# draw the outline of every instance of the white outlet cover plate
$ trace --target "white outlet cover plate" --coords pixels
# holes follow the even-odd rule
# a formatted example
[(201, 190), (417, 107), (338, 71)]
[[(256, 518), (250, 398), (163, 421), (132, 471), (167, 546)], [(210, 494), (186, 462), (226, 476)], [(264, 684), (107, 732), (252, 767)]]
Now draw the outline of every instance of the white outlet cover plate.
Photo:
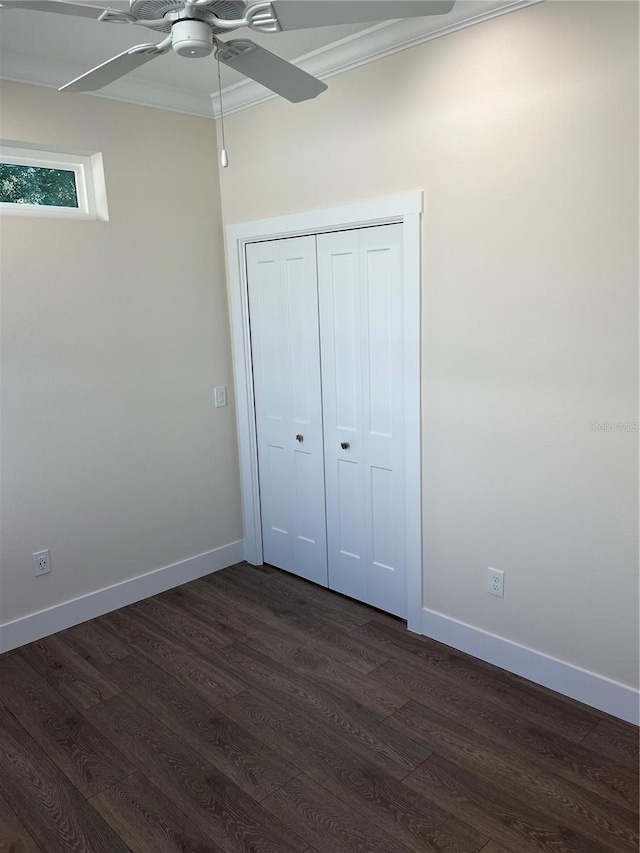
[(38, 576), (51, 572), (51, 562), (49, 549), (33, 553), (33, 561), (35, 574)]
[(491, 568), (488, 569), (488, 593), (500, 597), (504, 597), (504, 571)]
[(219, 386), (214, 389), (215, 401), (215, 407), (222, 407), (227, 405), (226, 386)]

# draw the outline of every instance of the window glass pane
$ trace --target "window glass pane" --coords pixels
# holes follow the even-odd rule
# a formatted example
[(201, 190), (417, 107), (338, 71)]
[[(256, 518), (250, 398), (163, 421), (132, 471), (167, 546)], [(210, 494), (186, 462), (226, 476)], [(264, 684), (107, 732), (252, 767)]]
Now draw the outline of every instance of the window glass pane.
[(28, 204), (74, 208), (78, 208), (78, 201), (76, 183), (76, 176), (74, 171), (4, 163), (0, 163), (0, 202), (6, 202), (18, 204)]

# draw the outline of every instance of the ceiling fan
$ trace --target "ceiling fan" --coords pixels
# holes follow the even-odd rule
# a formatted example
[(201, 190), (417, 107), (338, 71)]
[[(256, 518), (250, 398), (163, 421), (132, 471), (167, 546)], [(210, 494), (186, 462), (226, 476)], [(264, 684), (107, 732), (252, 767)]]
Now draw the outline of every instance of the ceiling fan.
[(179, 55), (191, 58), (205, 57), (215, 50), (215, 57), (222, 63), (253, 79), (289, 101), (298, 102), (315, 97), (327, 88), (326, 84), (247, 38), (222, 41), (217, 36), (244, 27), (263, 33), (277, 33), (282, 31), (447, 14), (453, 7), (455, 0), (274, 0), (247, 4), (241, 0), (130, 0), (130, 8), (127, 12), (87, 3), (67, 2), (63, 0), (0, 0), (0, 7), (8, 9), (21, 9), (91, 18), (107, 23), (136, 24), (168, 35), (160, 42), (135, 45), (61, 87), (60, 91), (83, 92), (100, 89), (157, 57), (173, 49)]

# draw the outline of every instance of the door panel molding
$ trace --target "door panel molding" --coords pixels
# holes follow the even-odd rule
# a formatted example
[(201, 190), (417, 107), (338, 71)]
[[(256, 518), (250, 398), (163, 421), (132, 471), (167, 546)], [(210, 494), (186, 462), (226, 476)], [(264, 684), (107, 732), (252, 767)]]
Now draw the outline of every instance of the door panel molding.
[(407, 620), (409, 630), (420, 632), (422, 616), (421, 445), (420, 296), (420, 233), (423, 204), (421, 190), (410, 193), (342, 206), (229, 225), (226, 229), (227, 266), (236, 398), (244, 531), (244, 557), (247, 562), (259, 565), (263, 560), (257, 456), (257, 439), (255, 426), (248, 296), (245, 248), (247, 243), (386, 224), (400, 223), (403, 227), (403, 281), (405, 297), (403, 369), (406, 378), (405, 411), (405, 525), (407, 593)]

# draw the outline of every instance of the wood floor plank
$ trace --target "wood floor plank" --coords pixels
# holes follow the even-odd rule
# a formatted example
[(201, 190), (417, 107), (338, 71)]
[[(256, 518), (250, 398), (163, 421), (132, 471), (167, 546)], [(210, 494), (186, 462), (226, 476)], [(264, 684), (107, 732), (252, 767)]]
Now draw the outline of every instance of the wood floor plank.
[(602, 714), (594, 710), (519, 677), (427, 638), (408, 632), (398, 632), (373, 620), (354, 631), (354, 636), (361, 636), (389, 657), (405, 660), (409, 656), (418, 660), (424, 673), (432, 673), (454, 684), (481, 691), (483, 696), (499, 704), (502, 708), (575, 742), (579, 742), (602, 720)]
[(98, 619), (93, 619), (70, 628), (57, 634), (57, 638), (63, 641), (92, 665), (98, 669), (126, 656), (130, 652), (125, 644), (104, 628)]
[(299, 770), (231, 720), (149, 661), (134, 654), (108, 667), (106, 672), (110, 678), (181, 738), (255, 799), (260, 801), (298, 774)]
[(265, 563), (259, 566), (253, 566), (246, 562), (242, 562), (225, 570), (225, 574), (232, 574), (239, 568), (251, 582), (257, 573), (273, 578), (278, 584), (285, 585), (294, 592), (297, 598), (313, 602), (315, 609), (325, 613), (340, 611), (347, 614), (352, 623), (357, 620), (361, 625), (373, 619), (378, 619), (385, 624), (390, 626), (395, 625), (404, 630), (407, 625), (406, 621), (355, 599), (329, 589), (324, 586), (302, 578), (298, 575)]
[(470, 692), (446, 679), (427, 673), (416, 663), (396, 660), (395, 665), (384, 665), (369, 677), (381, 679), (389, 688), (395, 687), (424, 707), (469, 727), (492, 740), (528, 754), (531, 760), (545, 759), (554, 761), (554, 772), (616, 802), (634, 808), (638, 800), (638, 776), (623, 765), (617, 764), (593, 751), (566, 739), (504, 709), (478, 692)]
[(84, 796), (88, 798), (131, 773), (134, 769), (120, 753), (98, 732), (43, 678), (30, 667), (22, 657), (15, 653), (0, 655), (0, 683), (2, 687), (3, 704), (9, 709), (47, 754)]
[(271, 660), (250, 648), (235, 644), (225, 650), (229, 664), (235, 669), (242, 671), (244, 680), (254, 688), (282, 703), (288, 708), (297, 708), (317, 726), (330, 726), (331, 738), (340, 741), (395, 778), (402, 778), (430, 754), (409, 737), (400, 734), (396, 729), (386, 726), (364, 708), (347, 699), (340, 698), (318, 685), (280, 666), (274, 666)]
[[(322, 684), (337, 695), (352, 699), (383, 719), (407, 700), (397, 692), (389, 690), (360, 672), (344, 665), (314, 646), (308, 638), (304, 642), (300, 636), (291, 637), (289, 633), (264, 622), (257, 618), (248, 618), (244, 612), (219, 601), (210, 605), (191, 591), (172, 604), (165, 599), (160, 600), (164, 607), (193, 614), (192, 618), (202, 621), (214, 618), (217, 630), (224, 632), (229, 641), (239, 642), (256, 650), (302, 676), (307, 676), (316, 682)], [(138, 605), (131, 609), (132, 613), (145, 613), (155, 598), (143, 603), (145, 609)]]
[(352, 621), (357, 620), (361, 624), (374, 620), (402, 631), (406, 630), (406, 621), (400, 618), (315, 583), (302, 578), (294, 574), (267, 564), (256, 566), (243, 562), (229, 569), (225, 574), (235, 573), (236, 568), (240, 567), (244, 572), (247, 579), (252, 580), (256, 572), (264, 573), (276, 579), (278, 583), (285, 584), (291, 589), (295, 591), (297, 596), (313, 601), (315, 609), (323, 613), (330, 613), (338, 610), (348, 613)]
[(38, 847), (30, 834), (19, 820), (5, 799), (0, 794), (0, 853), (42, 853), (41, 849)]
[(210, 649), (226, 647), (234, 640), (226, 633), (221, 631), (205, 621), (182, 609), (176, 607), (158, 597), (153, 597), (137, 603), (130, 608), (129, 612), (133, 614), (140, 613), (162, 630), (167, 632), (174, 637), (179, 637), (181, 643), (190, 647), (206, 657)]
[(390, 834), (415, 853), (430, 851), (441, 853), (477, 853), (488, 839), (433, 803), (413, 794), (403, 784), (364, 760), (341, 742), (335, 741), (317, 724), (296, 709), (286, 708), (259, 692), (250, 690), (223, 703), (222, 710), (282, 754), (322, 786), (333, 793), (380, 832)]
[[(336, 696), (319, 684), (303, 678), (260, 654), (252, 648), (235, 644), (222, 650), (211, 649), (206, 666), (215, 673), (231, 675), (241, 672), (245, 684), (249, 684), (287, 696), (288, 700), (301, 702), (317, 713), (339, 723), (336, 729), (336, 737), (343, 731), (354, 743), (354, 747), (371, 752), (372, 758), (390, 772), (401, 777), (423, 760), (426, 754), (414, 743), (405, 737), (399, 738), (394, 730), (381, 727), (377, 718), (358, 703)], [(151, 629), (140, 617), (136, 618), (134, 629), (130, 629), (133, 616), (122, 614), (121, 631), (136, 631), (126, 635), (132, 645), (188, 686), (198, 689), (201, 684), (188, 682), (184, 677), (185, 667), (168, 667), (164, 656), (158, 656), (159, 647), (165, 648), (167, 642), (155, 633), (151, 642), (139, 643), (139, 635), (146, 636)], [(222, 698), (218, 695), (210, 695), (207, 684), (207, 690), (201, 693), (207, 701), (216, 704)]]
[(256, 566), (243, 562), (224, 570), (221, 576), (225, 578), (241, 578), (254, 586), (262, 576), (267, 576), (271, 585), (288, 592), (292, 604), (298, 605), (302, 601), (305, 607), (309, 605), (308, 615), (319, 616), (349, 634), (358, 627), (370, 621), (376, 621), (391, 629), (405, 632), (407, 625), (406, 621), (398, 617), (353, 599), (289, 572), (267, 564)]
[(427, 760), (401, 783), (427, 800), (437, 803), (471, 824), (476, 829), (510, 849), (525, 853), (610, 853), (610, 848), (572, 829), (548, 814), (536, 804), (528, 803), (460, 766), (433, 753)]
[(22, 647), (18, 651), (21, 657), (77, 709), (81, 710), (117, 694), (120, 690), (114, 685), (95, 667), (81, 656), (57, 636), (51, 636)]
[(382, 853), (408, 853), (408, 848), (377, 828), (373, 827), (339, 799), (304, 774), (300, 774), (265, 800), (263, 804), (284, 823), (293, 828), (307, 840), (311, 842), (319, 853)]
[(0, 709), (0, 792), (22, 824), (27, 827), (36, 844), (46, 853), (129, 853), (128, 848), (48, 757), (9, 711)]
[(582, 745), (609, 757), (616, 761), (627, 764), (636, 771), (640, 763), (639, 748), (639, 729), (631, 724), (610, 717), (600, 721), (590, 734), (583, 740)]
[(638, 853), (638, 728), (423, 637), (408, 633), (402, 622), (274, 568), (239, 564), (0, 657), (0, 853), (348, 853)]
[(215, 704), (244, 690), (246, 686), (231, 674), (227, 668), (222, 668), (212, 663), (212, 656), (215, 650), (206, 658), (183, 646), (173, 638), (169, 637), (139, 613), (134, 613), (129, 607), (100, 617), (114, 633), (124, 639), (131, 649), (144, 656), (195, 691), (211, 704)]
[(223, 578), (233, 581), (239, 580), (253, 588), (257, 588), (270, 597), (273, 604), (295, 609), (299, 613), (309, 616), (320, 615), (342, 630), (349, 632), (371, 620), (372, 616), (366, 606), (337, 595), (328, 596), (325, 588), (296, 577), (286, 572), (266, 566), (252, 567), (244, 562), (224, 570)]
[(389, 658), (367, 648), (362, 642), (350, 642), (345, 632), (332, 632), (325, 623), (321, 627), (322, 636), (287, 623), (277, 616), (267, 607), (258, 606), (254, 601), (239, 600), (202, 579), (161, 594), (159, 598), (185, 610), (201, 619), (205, 620), (237, 642), (255, 646), (268, 645), (268, 632), (274, 630), (288, 637), (291, 642), (307, 647), (312, 646), (316, 652), (348, 666), (346, 676), (354, 670), (365, 674)]
[(535, 764), (466, 727), (453, 722), (444, 715), (421, 713), (415, 705), (401, 710), (388, 721), (413, 736), (432, 752), (458, 766), (462, 766), (490, 787), (497, 787), (527, 803), (533, 803), (546, 815), (555, 817), (560, 825), (571, 827), (581, 835), (599, 840), (605, 848), (623, 853), (635, 853), (638, 849), (637, 813), (603, 798)]
[(262, 600), (258, 591), (252, 590), (241, 584), (232, 582), (220, 571), (209, 578), (194, 582), (194, 589), (226, 604), (227, 602), (243, 610), (249, 618), (255, 618), (277, 627), (281, 626), (301, 642), (311, 642), (320, 651), (365, 674), (389, 659), (350, 634), (339, 629), (329, 621), (318, 615), (310, 616), (299, 613), (295, 607), (272, 603), (268, 600)]
[(227, 636), (234, 642), (249, 643), (253, 637), (258, 637), (262, 626), (267, 627), (267, 623), (249, 615), (232, 601), (221, 596), (216, 590), (195, 581), (162, 593), (156, 598), (190, 614), (213, 627)]
[(245, 645), (268, 657), (275, 662), (298, 674), (326, 687), (331, 692), (346, 699), (351, 699), (370, 711), (382, 720), (403, 704), (408, 699), (396, 691), (392, 691), (357, 670), (348, 669), (333, 658), (315, 649), (312, 644), (289, 638), (286, 633), (263, 623), (251, 629), (252, 636)]
[(132, 757), (146, 777), (161, 790), (219, 846), (224, 853), (302, 853), (307, 845), (221, 772), (145, 710), (127, 694), (122, 693), (109, 701), (93, 707), (83, 713), (119, 749)]
[(113, 828), (134, 853), (220, 853), (221, 849), (189, 818), (180, 811), (172, 801), (146, 779), (142, 773), (137, 772), (93, 798), (91, 804)]

